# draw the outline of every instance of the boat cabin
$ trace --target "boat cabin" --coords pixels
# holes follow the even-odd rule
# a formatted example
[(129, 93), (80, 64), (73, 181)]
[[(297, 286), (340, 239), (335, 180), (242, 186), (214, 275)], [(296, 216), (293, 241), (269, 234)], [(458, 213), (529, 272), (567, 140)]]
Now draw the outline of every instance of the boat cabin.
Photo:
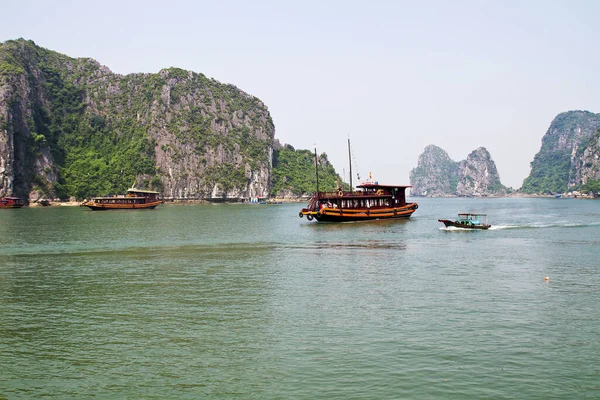
[(22, 198), (13, 196), (9, 196), (5, 197), (1, 197), (0, 200), (0, 208), (20, 208), (24, 206), (25, 204), (24, 200)]
[(126, 197), (139, 197), (144, 198), (148, 201), (158, 201), (160, 200), (159, 196), (159, 192), (146, 190), (142, 190), (133, 188), (127, 189), (127, 193)]
[(409, 218), (411, 214), (415, 212), (418, 207), (418, 203), (406, 203), (405, 189), (411, 186), (382, 185), (375, 183), (364, 183), (356, 187), (360, 190), (352, 191), (345, 191), (340, 188), (337, 192), (317, 192), (311, 198), (307, 207), (302, 209), (299, 214), (300, 217), (306, 216), (309, 221), (315, 218), (320, 222), (336, 222), (357, 221), (373, 219), (384, 219)]
[(99, 205), (114, 204), (146, 204), (146, 197), (131, 196), (127, 195), (128, 196), (119, 196), (101, 197), (97, 197), (93, 198), (94, 202)]
[(458, 216), (457, 222), (470, 225), (488, 225), (487, 214), (473, 213), (459, 213)]
[(145, 204), (151, 202), (160, 201), (158, 192), (129, 188), (126, 195), (111, 196), (99, 197), (94, 197), (93, 200), (96, 204)]
[(406, 197), (405, 192), (406, 188), (410, 188), (411, 186), (382, 185), (375, 183), (364, 183), (356, 187), (362, 189), (363, 196), (373, 196), (376, 198), (389, 198), (390, 202), (389, 206), (395, 207), (402, 206), (406, 205)]
[(309, 208), (319, 209), (325, 207), (348, 209), (388, 208), (406, 206), (406, 200), (405, 189), (411, 186), (405, 186), (383, 185), (378, 184), (364, 183), (356, 187), (361, 190), (351, 191), (344, 191), (340, 189), (336, 192), (318, 192), (311, 198), (312, 208), (309, 204)]

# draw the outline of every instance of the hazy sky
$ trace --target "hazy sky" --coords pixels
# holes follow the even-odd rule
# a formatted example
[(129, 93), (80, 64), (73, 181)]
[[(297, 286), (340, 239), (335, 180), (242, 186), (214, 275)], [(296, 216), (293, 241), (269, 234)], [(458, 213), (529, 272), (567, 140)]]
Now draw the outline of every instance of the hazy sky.
[(570, 110), (600, 111), (600, 1), (306, 1), (101, 1), (0, 1), (0, 41), (23, 37), (41, 46), (74, 57), (92, 57), (116, 73), (153, 72), (173, 66), (201, 73), (224, 83), (230, 83), (262, 100), (270, 110), (279, 142), (327, 153), (339, 173), (348, 172), (347, 140), (350, 136), (356, 163), (352, 166), (364, 178), (370, 173), (383, 184), (409, 184), (409, 171), (417, 165), (418, 157), (427, 145), (434, 144), (446, 150), (452, 159), (459, 162), (480, 145), (487, 148), (496, 164), (503, 184), (518, 188), (529, 173), (529, 164), (540, 148), (542, 138), (556, 114)]

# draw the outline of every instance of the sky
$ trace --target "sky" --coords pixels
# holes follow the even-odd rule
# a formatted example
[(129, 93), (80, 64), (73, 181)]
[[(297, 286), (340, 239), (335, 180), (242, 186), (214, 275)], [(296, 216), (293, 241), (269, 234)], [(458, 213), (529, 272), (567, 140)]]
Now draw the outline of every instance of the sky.
[(417, 166), (419, 156), (430, 143), (446, 150), (454, 161), (464, 160), (477, 147), (486, 147), (495, 162), (503, 184), (517, 189), (530, 172), (530, 163), (541, 146), (541, 140), (555, 116), (570, 109), (600, 112), (600, 0), (413, 1), (340, 1), (182, 0), (106, 1), (98, 2), (66, 1), (0, 0), (0, 42), (20, 38), (32, 40), (38, 45), (73, 57), (91, 57), (120, 75), (138, 72), (155, 73), (170, 66), (195, 71), (221, 82), (231, 84), (265, 102), (276, 126), (275, 137), (283, 144), (324, 153), (347, 182), (349, 167), (347, 140), (351, 138), (353, 171), (386, 184), (409, 185), (409, 171)]

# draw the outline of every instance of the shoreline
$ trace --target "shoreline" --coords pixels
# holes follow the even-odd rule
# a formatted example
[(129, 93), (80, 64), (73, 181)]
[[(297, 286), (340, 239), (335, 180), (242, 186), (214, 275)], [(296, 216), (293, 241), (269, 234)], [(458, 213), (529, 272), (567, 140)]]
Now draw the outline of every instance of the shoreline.
[(568, 193), (564, 193), (557, 197), (556, 195), (530, 194), (512, 194), (497, 196), (493, 195), (487, 196), (462, 196), (450, 195), (428, 196), (406, 196), (409, 198), (545, 198), (568, 199), (595, 199), (599, 198), (589, 194), (582, 194), (580, 193), (576, 194)]
[[(231, 201), (219, 201), (217, 202), (204, 199), (168, 199), (164, 200), (164, 204), (176, 205), (179, 204), (234, 204), (263, 205), (266, 203)], [(83, 201), (56, 201), (47, 205), (43, 205), (37, 202), (32, 202), (27, 205), (27, 207), (75, 207), (82, 206)], [(309, 198), (302, 198), (275, 198), (268, 200), (266, 204), (271, 205), (275, 204), (302, 203), (309, 201)]]
[[(215, 204), (266, 205), (284, 204), (301, 203), (305, 203), (309, 201), (311, 197), (286, 197), (284, 198), (272, 198), (261, 203), (252, 202), (228, 201), (219, 201), (217, 202), (204, 199), (170, 199), (164, 200), (164, 204), (169, 204), (173, 205), (180, 204)], [(546, 198), (569, 199), (599, 199), (591, 195), (578, 193), (577, 194), (567, 193), (557, 197), (554, 195), (530, 194), (512, 194), (500, 196), (460, 196), (450, 195), (428, 196), (407, 196), (408, 199), (441, 198), (502, 198)], [(37, 202), (28, 203), (28, 207), (76, 207), (82, 205), (83, 201), (65, 201), (63, 202), (53, 202), (45, 206)]]

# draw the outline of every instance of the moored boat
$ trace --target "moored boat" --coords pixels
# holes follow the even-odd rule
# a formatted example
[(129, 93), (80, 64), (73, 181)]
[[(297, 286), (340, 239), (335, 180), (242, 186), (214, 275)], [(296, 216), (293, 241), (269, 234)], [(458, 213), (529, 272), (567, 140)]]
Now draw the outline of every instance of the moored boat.
[(7, 196), (5, 197), (1, 197), (0, 200), (0, 209), (16, 208), (20, 208), (24, 206), (25, 204), (23, 199), (19, 197), (13, 196)]
[(438, 221), (443, 223), (447, 227), (454, 227), (464, 229), (476, 229), (485, 230), (490, 228), (492, 226), (488, 222), (487, 218), (487, 214), (475, 213), (459, 213), (457, 220), (438, 219)]
[(126, 195), (122, 195), (101, 197), (95, 197), (88, 201), (84, 201), (81, 205), (91, 208), (93, 210), (104, 210), (127, 209), (152, 209), (163, 203), (159, 196), (159, 192), (129, 188)]

